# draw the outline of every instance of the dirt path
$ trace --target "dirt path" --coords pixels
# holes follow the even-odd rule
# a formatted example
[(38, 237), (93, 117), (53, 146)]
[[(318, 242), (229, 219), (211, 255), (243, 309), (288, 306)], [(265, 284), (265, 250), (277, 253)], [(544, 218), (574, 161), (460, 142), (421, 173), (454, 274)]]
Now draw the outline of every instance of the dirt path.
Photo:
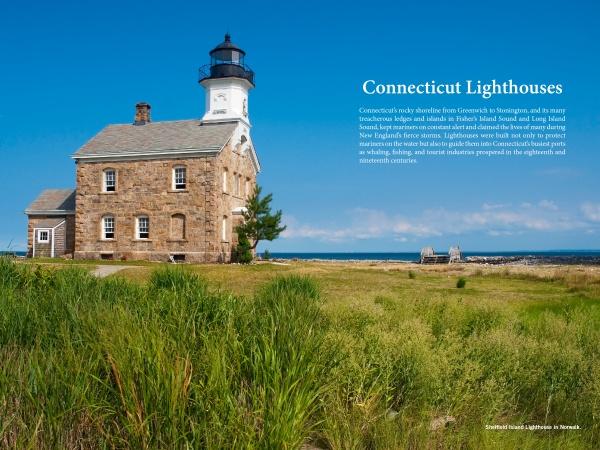
[(96, 269), (91, 272), (95, 277), (103, 278), (118, 272), (124, 269), (132, 267), (130, 266), (108, 265), (98, 266), (97, 265)]

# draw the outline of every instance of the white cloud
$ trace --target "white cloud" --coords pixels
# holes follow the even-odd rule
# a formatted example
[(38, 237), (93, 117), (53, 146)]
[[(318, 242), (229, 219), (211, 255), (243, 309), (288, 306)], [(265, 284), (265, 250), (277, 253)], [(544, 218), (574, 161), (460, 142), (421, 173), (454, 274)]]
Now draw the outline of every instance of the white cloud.
[(504, 208), (512, 206), (509, 204), (499, 204), (489, 203), (485, 202), (482, 206), (482, 209), (485, 210), (491, 210)]
[(539, 207), (550, 210), (556, 211), (559, 209), (555, 202), (548, 200), (543, 200), (538, 203), (538, 205)]
[(581, 209), (582, 213), (587, 220), (594, 222), (600, 222), (600, 203), (594, 203), (589, 202), (582, 204)]
[(408, 216), (367, 208), (356, 208), (338, 216), (344, 220), (344, 226), (331, 225), (327, 226), (313, 226), (299, 223), (294, 218), (288, 217), (284, 219), (289, 228), (282, 235), (287, 238), (309, 238), (333, 242), (382, 238), (390, 238), (403, 243), (411, 239), (463, 234), (473, 232), (485, 233), (491, 236), (508, 236), (521, 234), (527, 231), (546, 232), (565, 231), (590, 228), (589, 221), (600, 222), (600, 204), (582, 204), (582, 210), (587, 221), (571, 213), (563, 212), (554, 201), (544, 200), (537, 203), (523, 203), (514, 207), (510, 204), (485, 203), (479, 208), (469, 211), (449, 210), (443, 207), (425, 210), (413, 216)]

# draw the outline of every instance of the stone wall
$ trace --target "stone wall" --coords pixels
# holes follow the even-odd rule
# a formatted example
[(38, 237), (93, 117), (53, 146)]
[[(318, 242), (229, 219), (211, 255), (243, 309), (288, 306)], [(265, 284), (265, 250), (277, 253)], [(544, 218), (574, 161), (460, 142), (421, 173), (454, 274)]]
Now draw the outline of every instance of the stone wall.
[[(246, 204), (243, 195), (222, 192), (222, 173), (226, 166), (231, 177), (234, 172), (250, 180), (252, 189), (255, 183), (255, 174), (249, 156), (228, 145), (216, 156), (194, 157), (178, 159), (102, 162), (77, 162), (77, 177), (75, 257), (99, 259), (104, 256), (116, 259), (139, 259), (167, 261), (172, 254), (185, 254), (186, 262), (229, 262), (235, 238), (232, 234), (233, 228), (232, 209)], [(186, 189), (182, 191), (173, 191), (173, 170), (175, 166), (186, 166)], [(103, 193), (103, 171), (109, 168), (116, 170), (117, 175), (116, 192)], [(150, 223), (149, 239), (139, 240), (136, 235), (136, 216), (148, 216)], [(102, 218), (110, 214), (115, 220), (115, 238), (110, 240), (102, 239)], [(228, 217), (226, 239), (222, 239), (222, 217)], [(181, 238), (181, 216), (185, 217), (185, 238)]]

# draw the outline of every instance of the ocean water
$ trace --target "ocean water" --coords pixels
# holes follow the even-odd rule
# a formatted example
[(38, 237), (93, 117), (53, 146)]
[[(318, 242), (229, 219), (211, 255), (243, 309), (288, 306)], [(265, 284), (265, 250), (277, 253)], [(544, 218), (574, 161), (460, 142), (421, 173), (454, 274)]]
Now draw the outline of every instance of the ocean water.
[[(463, 252), (463, 257), (465, 258), (497, 260), (502, 261), (526, 261), (544, 263), (575, 263), (600, 264), (600, 250), (558, 250), (556, 251), (538, 251), (486, 252)], [(349, 260), (354, 260), (363, 261), (367, 260), (388, 261), (403, 261), (412, 262), (419, 261), (420, 257), (420, 252), (358, 252), (354, 253), (350, 252), (344, 253), (295, 252), (271, 252), (272, 258), (282, 259), (317, 260), (334, 260), (338, 261)]]

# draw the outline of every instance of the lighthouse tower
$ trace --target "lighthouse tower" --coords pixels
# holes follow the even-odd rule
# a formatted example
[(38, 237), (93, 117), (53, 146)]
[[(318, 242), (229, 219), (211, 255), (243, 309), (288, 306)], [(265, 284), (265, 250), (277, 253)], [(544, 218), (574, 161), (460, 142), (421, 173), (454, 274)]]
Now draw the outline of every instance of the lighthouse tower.
[(245, 52), (230, 41), (231, 37), (228, 33), (224, 36), (224, 41), (209, 52), (211, 63), (200, 68), (200, 78), (199, 83), (206, 89), (205, 100), (205, 114), (201, 120), (206, 123), (223, 122), (237, 120), (250, 127), (248, 108), (248, 91), (254, 87), (254, 73), (245, 63)]

